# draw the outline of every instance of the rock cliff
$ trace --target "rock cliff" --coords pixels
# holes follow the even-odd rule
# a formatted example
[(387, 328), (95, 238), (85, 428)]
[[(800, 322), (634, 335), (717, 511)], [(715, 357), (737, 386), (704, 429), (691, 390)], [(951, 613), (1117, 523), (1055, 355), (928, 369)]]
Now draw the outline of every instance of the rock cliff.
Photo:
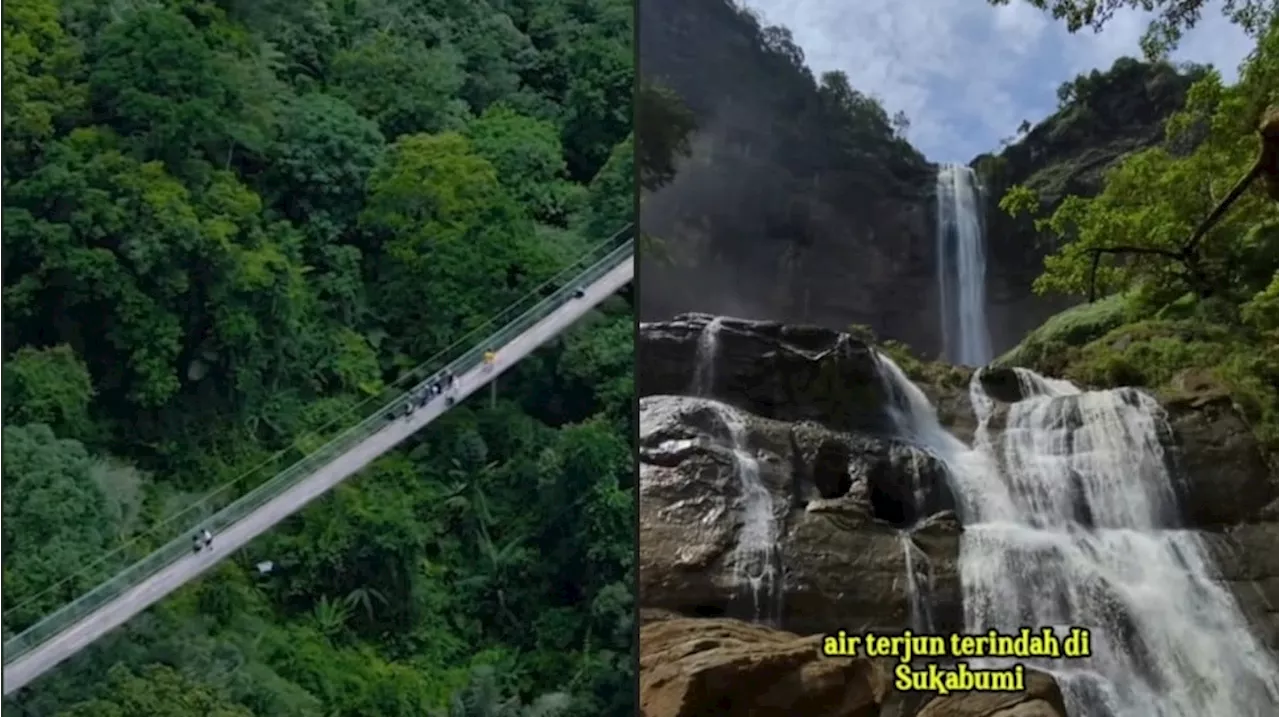
[[(961, 628), (962, 610), (958, 565), (961, 530), (942, 467), (933, 456), (899, 439), (891, 413), (895, 400), (883, 383), (875, 352), (864, 340), (830, 330), (694, 315), (641, 325), (637, 351), (640, 396), (640, 601), (643, 608), (698, 620), (646, 626), (642, 638), (642, 689), (647, 717), (710, 714), (708, 705), (722, 705), (718, 714), (744, 714), (742, 685), (796, 694), (778, 703), (813, 715), (1061, 715), (1047, 691), (1012, 705), (895, 706), (884, 694), (884, 674), (869, 664), (817, 661), (807, 639), (731, 619), (756, 620), (801, 636), (846, 630), (899, 629), (926, 621), (937, 632)], [(1221, 400), (1167, 401), (1169, 454), (1176, 463), (1184, 525), (1201, 533), (1216, 561), (1216, 577), (1232, 590), (1266, 642), (1275, 649), (1277, 586), (1276, 482), (1247, 426)], [(759, 482), (767, 491), (777, 550), (774, 579), (745, 588), (739, 547), (750, 491), (742, 484), (738, 452), (755, 457)], [(929, 375), (914, 377), (943, 409), (939, 418), (965, 435), (973, 429), (965, 390), (953, 381), (928, 383)], [(1009, 369), (992, 369), (979, 374), (990, 395), (1007, 404), (1024, 398)]]
[[(840, 79), (813, 76), (786, 29), (765, 26), (750, 11), (725, 0), (651, 0), (639, 17), (644, 77), (672, 89), (698, 122), (691, 153), (670, 184), (642, 201), (641, 224), (662, 248), (641, 257), (641, 320), (656, 320), (695, 310), (843, 329), (853, 324), (868, 325), (880, 336), (905, 342), (923, 357), (941, 353), (935, 254), (935, 166), (910, 145), (881, 106)], [(1092, 73), (1069, 84), (1063, 107), (996, 154), (980, 156), (972, 163), (985, 186), (990, 316), (996, 353), (1012, 347), (1027, 331), (1075, 300), (1038, 298), (1028, 290), (1053, 246), (1038, 236), (1030, 222), (1011, 220), (995, 206), (1009, 185), (1022, 182), (1039, 192), (1047, 208), (1069, 193), (1091, 196), (1098, 190), (1102, 172), (1124, 154), (1160, 141), (1163, 119), (1180, 105), (1190, 78), (1169, 67), (1123, 60), (1106, 73)]]
[(920, 319), (932, 309), (933, 167), (895, 129), (879, 104), (840, 81), (814, 79), (785, 29), (764, 27), (747, 9), (725, 0), (653, 0), (639, 16), (644, 77), (672, 89), (698, 120), (691, 155), (668, 186), (643, 201), (640, 216), (646, 233), (660, 239), (666, 251), (645, 256), (640, 269), (642, 285), (641, 319), (664, 318), (691, 309), (840, 328), (859, 322), (927, 349), (935, 330)]
[(991, 265), (987, 273), (988, 310), (993, 343), (998, 354), (1009, 348), (1051, 316), (1079, 300), (1071, 297), (1042, 297), (1032, 294), (1031, 285), (1043, 271), (1043, 258), (1057, 248), (1053, 239), (1036, 231), (1031, 216), (1011, 217), (997, 205), (1009, 187), (1022, 184), (1039, 194), (1044, 217), (1068, 195), (1091, 197), (1101, 190), (1105, 172), (1127, 154), (1158, 144), (1164, 140), (1164, 121), (1184, 103), (1188, 87), (1204, 73), (1198, 68), (1183, 72), (1165, 63), (1147, 63), (1121, 57), (1105, 73), (1097, 70), (1064, 83), (1059, 93), (1063, 103), (1053, 114), (1028, 129), (1024, 135), (997, 152), (979, 156), (971, 162), (984, 188), (987, 244)]

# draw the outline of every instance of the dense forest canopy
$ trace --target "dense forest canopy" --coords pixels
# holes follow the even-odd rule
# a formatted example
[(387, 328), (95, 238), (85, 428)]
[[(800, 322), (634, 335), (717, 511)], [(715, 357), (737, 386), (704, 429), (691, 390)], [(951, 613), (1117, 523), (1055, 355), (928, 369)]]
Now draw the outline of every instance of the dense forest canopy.
[[(238, 479), (240, 491), (282, 465), (269, 457), (294, 444), (293, 456), (343, 427), (354, 404), (379, 401), (407, 369), (448, 348), (632, 220), (632, 4), (623, 0), (469, 2), (388, 0), (13, 0), (4, 7), (4, 635), (19, 631), (163, 540), (153, 529), (212, 489)], [(632, 307), (620, 297), (503, 378), (494, 399), (469, 402), (350, 482), (5, 704), (5, 715), (419, 716), (440, 708), (451, 714), (632, 714)]]

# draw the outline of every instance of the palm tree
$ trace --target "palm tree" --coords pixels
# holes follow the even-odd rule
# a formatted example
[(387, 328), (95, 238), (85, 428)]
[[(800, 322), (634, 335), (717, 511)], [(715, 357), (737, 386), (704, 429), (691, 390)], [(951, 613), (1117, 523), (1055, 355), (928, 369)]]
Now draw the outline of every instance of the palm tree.
[(354, 590), (345, 598), (344, 602), (347, 608), (353, 609), (357, 606), (362, 606), (369, 620), (373, 622), (374, 616), (373, 601), (385, 606), (389, 603), (387, 599), (379, 590), (371, 588), (365, 588), (361, 587)]
[(333, 600), (323, 595), (313, 608), (313, 618), (319, 631), (327, 637), (333, 637), (342, 630), (351, 614), (351, 607), (344, 601)]

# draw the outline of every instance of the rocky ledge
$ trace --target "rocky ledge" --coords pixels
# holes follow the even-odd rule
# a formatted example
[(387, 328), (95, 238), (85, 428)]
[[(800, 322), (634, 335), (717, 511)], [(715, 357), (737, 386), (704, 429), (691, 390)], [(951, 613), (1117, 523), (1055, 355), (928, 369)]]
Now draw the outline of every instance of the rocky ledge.
[[(760, 668), (793, 686), (842, 679), (861, 685), (880, 685), (864, 667), (811, 666), (812, 657), (790, 657), (794, 637), (726, 619), (735, 617), (766, 621), (802, 636), (844, 630), (903, 628), (919, 621), (926, 606), (936, 631), (959, 629), (962, 615), (958, 560), (961, 531), (941, 466), (934, 457), (896, 438), (889, 412), (891, 401), (873, 347), (856, 337), (823, 329), (686, 314), (670, 322), (641, 324), (638, 346), (640, 405), (640, 606), (699, 620), (678, 622), (688, 653), (659, 659), (643, 646), (642, 677), (650, 717), (712, 713), (687, 711), (693, 703), (731, 705)], [(1202, 393), (1195, 398), (1163, 400), (1168, 419), (1166, 454), (1175, 466), (1185, 526), (1199, 532), (1215, 559), (1218, 579), (1232, 589), (1264, 640), (1275, 649), (1277, 577), (1276, 481), (1249, 429), (1227, 400)], [(767, 494), (767, 520), (776, 538), (771, 573), (743, 580), (750, 569), (740, 545), (746, 504), (761, 497), (745, 492), (739, 474), (745, 454)], [(974, 426), (966, 389), (954, 382), (932, 385), (923, 376), (912, 376), (935, 404), (945, 425), (966, 441)], [(1056, 703), (1036, 697), (1014, 712), (1012, 706), (928, 712), (932, 714), (1057, 716)], [(820, 710), (797, 698), (794, 714), (925, 715), (916, 708)], [(1010, 375), (993, 372), (980, 377), (998, 403), (1023, 399)], [(651, 670), (683, 659), (708, 677), (662, 677)], [(665, 649), (676, 649), (675, 626), (646, 628), (649, 635), (672, 633)], [(690, 636), (713, 633), (720, 636), (700, 643)]]
[(669, 322), (641, 324), (641, 340), (636, 347), (640, 395), (696, 395), (725, 401), (759, 417), (785, 421), (814, 421), (837, 430), (887, 431), (884, 413), (876, 409), (885, 402), (884, 388), (877, 378), (877, 362), (870, 346), (846, 334), (821, 328), (734, 319), (700, 314), (684, 314)]
[(863, 658), (826, 658), (819, 653), (820, 636), (806, 637), (740, 621), (723, 619), (692, 620), (649, 614), (641, 629), (640, 697), (642, 717), (884, 717), (910, 714), (919, 717), (1066, 717), (1061, 692), (1051, 677), (1031, 670), (1027, 675), (1025, 691), (1010, 693), (953, 693), (942, 697), (893, 690), (892, 662)]

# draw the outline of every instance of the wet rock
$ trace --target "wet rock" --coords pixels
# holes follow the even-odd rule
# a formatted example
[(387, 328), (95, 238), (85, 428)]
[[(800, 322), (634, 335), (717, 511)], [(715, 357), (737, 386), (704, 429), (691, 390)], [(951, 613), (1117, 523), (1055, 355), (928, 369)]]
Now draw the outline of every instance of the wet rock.
[(1277, 475), (1268, 466), (1262, 449), (1248, 425), (1234, 408), (1229, 398), (1222, 396), (1207, 398), (1202, 395), (1195, 399), (1176, 399), (1165, 403), (1169, 422), (1176, 437), (1175, 456), (1176, 470), (1180, 477), (1180, 499), (1186, 524), (1193, 527), (1207, 527), (1266, 521), (1262, 511), (1277, 498)]
[[(802, 633), (833, 632), (838, 630), (899, 629), (910, 626), (910, 594), (908, 587), (907, 541), (913, 537), (872, 518), (869, 511), (855, 503), (829, 502), (816, 504), (794, 517), (782, 545), (782, 561), (786, 575), (781, 625)], [(938, 629), (960, 629), (962, 619), (961, 592), (958, 572), (959, 530), (947, 535), (935, 534), (916, 541), (915, 570), (918, 588), (931, 608), (933, 621)]]
[(1021, 400), (1025, 397), (1022, 383), (1014, 369), (1007, 367), (986, 367), (979, 370), (977, 379), (988, 396), (997, 401), (1008, 403), (1013, 403)]
[[(887, 396), (879, 377), (875, 353), (866, 343), (841, 332), (821, 328), (687, 314), (667, 322), (641, 323), (637, 346), (638, 388), (640, 395), (699, 395), (721, 400), (760, 417), (785, 421), (814, 421), (837, 430), (889, 431), (889, 424), (884, 408)], [(713, 321), (717, 321), (714, 349), (709, 355), (698, 355), (705, 330)]]
[(1276, 595), (1280, 592), (1280, 571), (1277, 566), (1280, 561), (1280, 527), (1274, 522), (1259, 522), (1236, 525), (1199, 533), (1214, 564), (1213, 578), (1232, 592), (1246, 617), (1254, 627), (1255, 634), (1274, 652), (1277, 648), (1277, 631), (1280, 627)]
[(977, 421), (969, 394), (967, 383), (958, 384), (923, 381), (916, 381), (936, 409), (939, 422), (943, 427), (967, 445), (971, 446), (977, 425)]
[[(756, 616), (756, 599), (769, 599), (762, 615), (780, 618), (782, 626), (807, 633), (866, 627), (907, 627), (910, 608), (906, 566), (907, 538), (901, 528), (906, 505), (912, 500), (914, 486), (925, 496), (924, 510), (939, 514), (930, 519), (910, 507), (911, 522), (924, 521), (916, 542), (920, 589), (929, 589), (940, 622), (958, 625), (960, 592), (956, 568), (959, 538), (942, 469), (933, 458), (892, 440), (836, 432), (814, 423), (791, 424), (739, 413), (746, 424), (746, 448), (758, 463), (760, 480), (773, 497), (779, 570), (772, 592), (751, 593), (739, 575), (735, 551), (741, 534), (744, 499), (730, 440), (716, 415), (726, 408), (711, 400), (676, 396), (647, 396), (640, 401), (640, 599), (642, 606), (676, 611), (688, 615)], [(898, 507), (886, 516), (882, 494), (889, 495)]]
[(792, 436), (796, 458), (796, 473), (805, 499), (849, 496), (869, 507), (874, 518), (902, 528), (914, 525), (927, 515), (954, 508), (955, 501), (947, 480), (945, 467), (935, 456), (904, 442), (888, 438), (858, 434), (839, 433), (812, 422), (793, 423)]
[[(688, 614), (725, 614), (743, 591), (735, 572), (733, 551), (741, 534), (744, 496), (730, 438), (718, 411), (733, 410), (704, 399), (675, 396), (649, 396), (640, 400), (640, 589), (642, 606), (672, 609)], [(781, 526), (790, 507), (794, 486), (789, 425), (740, 414), (749, 424), (745, 447), (757, 460), (760, 479), (774, 499), (774, 521)]]

